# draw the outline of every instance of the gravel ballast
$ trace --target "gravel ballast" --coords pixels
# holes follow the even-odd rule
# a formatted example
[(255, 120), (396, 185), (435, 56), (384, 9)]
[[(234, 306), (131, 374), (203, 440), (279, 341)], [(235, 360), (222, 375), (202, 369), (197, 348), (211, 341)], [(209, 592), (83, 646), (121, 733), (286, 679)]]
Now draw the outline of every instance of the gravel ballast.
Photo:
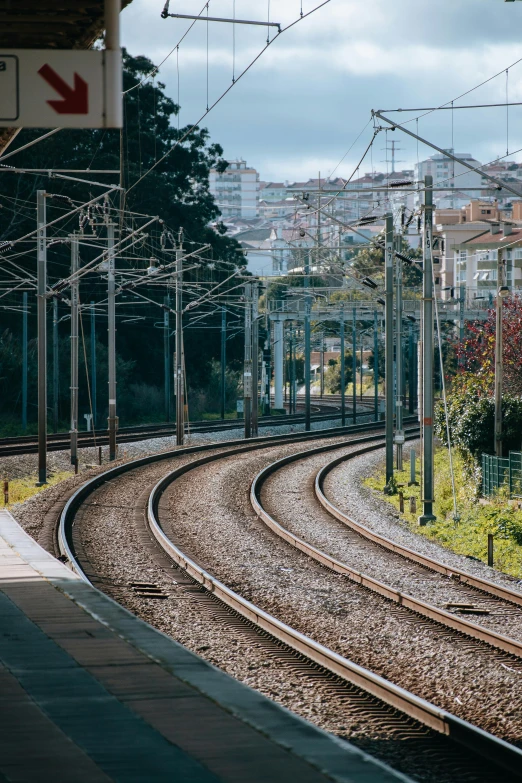
[[(249, 483), (258, 470), (281, 456), (303, 449), (303, 444), (267, 448), (254, 455), (246, 454), (195, 470), (175, 484), (168, 496), (171, 506), (170, 533), (174, 540), (233, 588), (291, 624), (353, 659), (360, 652), (361, 662), (392, 680), (401, 671), (408, 689), (417, 692), (416, 683), (427, 670), (426, 697), (466, 717), (472, 715), (482, 688), (490, 687), (491, 722), (484, 727), (493, 732), (504, 710), (507, 716), (500, 735), (516, 739), (519, 734), (520, 699), (516, 688), (521, 676), (483, 661), (475, 668), (473, 649), (467, 655), (469, 682), (462, 682), (467, 656), (460, 654), (456, 677), (453, 681), (454, 652), (444, 639), (433, 641), (423, 630), (404, 622), (400, 611), (387, 616), (388, 603), (382, 600), (374, 618), (375, 598), (357, 587), (355, 596), (348, 580), (331, 574), (271, 536), (251, 510), (248, 497)], [(198, 454), (176, 457), (120, 477), (96, 490), (82, 512), (81, 534), (88, 557), (105, 584), (101, 588), (139, 616), (237, 678), (326, 729), (348, 738), (392, 764), (401, 757), (389, 732), (370, 723), (358, 704), (343, 700), (341, 711), (326, 687), (289, 669), (267, 654), (263, 644), (228, 627), (213, 614), (203, 610), (199, 598), (175, 584), (176, 569), (161, 568), (139, 539), (132, 517), (132, 506), (169, 470), (199, 458)], [(31, 499), (14, 512), (26, 529), (37, 528), (42, 508), (58, 499), (67, 481)], [(149, 601), (138, 597), (129, 587), (130, 581), (153, 581), (170, 596), (167, 601)], [(431, 783), (454, 783), (455, 777), (445, 769), (434, 774), (425, 771), (421, 760), (418, 766), (402, 768), (417, 779)], [(83, 482), (93, 471), (68, 480), (71, 487)], [(413, 651), (425, 658), (408, 671)], [(141, 456), (147, 453), (147, 442), (132, 444)], [(223, 440), (241, 435), (241, 431), (227, 432)], [(199, 442), (218, 439), (213, 436), (197, 436)], [(459, 772), (458, 781), (469, 779)], [(429, 670), (437, 657), (434, 671)]]
[(458, 568), (470, 574), (509, 588), (522, 594), (522, 581), (489, 567), (485, 564), (453, 552), (440, 544), (415, 533), (406, 522), (401, 520), (395, 509), (375, 492), (363, 483), (367, 478), (382, 469), (383, 461), (383, 450), (378, 450), (351, 461), (342, 463), (331, 471), (325, 480), (324, 491), (329, 500), (360, 523), (396, 542), (442, 562), (451, 567)]
[[(471, 603), (479, 610), (489, 611), (487, 615), (473, 614), (469, 619), (499, 633), (522, 641), (522, 609), (502, 600), (493, 598), (465, 586), (448, 577), (418, 565), (365, 539), (326, 512), (315, 497), (314, 482), (317, 472), (333, 458), (329, 454), (319, 454), (282, 467), (264, 482), (261, 492), (261, 504), (282, 526), (328, 554), (362, 573), (413, 597), (444, 609), (451, 603)], [(349, 513), (358, 523), (363, 521), (364, 511), (356, 482), (343, 474), (351, 466), (360, 471), (359, 463), (375, 456), (371, 453), (350, 461), (335, 469), (326, 477), (324, 490), (328, 498), (335, 501), (343, 491), (343, 510), (349, 506)], [(380, 501), (388, 513), (392, 507)]]
[(181, 478), (169, 489), (170, 520), (163, 519), (166, 531), (185, 552), (193, 555), (212, 573), (237, 592), (280, 619), (359, 664), (477, 725), (510, 741), (522, 739), (522, 686), (520, 673), (508, 670), (500, 661), (478, 652), (480, 646), (456, 643), (435, 627), (417, 623), (405, 610), (397, 609), (384, 599), (328, 571), (273, 536), (256, 517), (249, 504), (248, 489), (253, 476), (269, 462), (290, 453), (288, 447), (223, 460), (198, 468)]

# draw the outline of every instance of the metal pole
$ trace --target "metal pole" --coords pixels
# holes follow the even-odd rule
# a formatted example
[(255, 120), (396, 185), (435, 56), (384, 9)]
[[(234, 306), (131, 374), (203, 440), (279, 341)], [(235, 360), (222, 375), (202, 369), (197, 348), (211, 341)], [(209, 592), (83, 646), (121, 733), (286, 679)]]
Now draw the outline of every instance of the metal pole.
[(170, 381), (171, 375), (170, 348), (170, 296), (164, 297), (164, 390), (165, 418), (167, 422), (170, 422), (171, 414), (171, 385)]
[(409, 415), (413, 414), (415, 409), (415, 382), (414, 378), (415, 372), (414, 346), (413, 333), (413, 324), (410, 322), (408, 330), (408, 391)]
[[(105, 87), (106, 97), (106, 120), (108, 127), (117, 127), (121, 128), (123, 124), (121, 92), (122, 88), (122, 72), (120, 46), (120, 22), (121, 0), (104, 0), (105, 50), (104, 50), (106, 81)], [(119, 206), (123, 207), (123, 197)], [(119, 219), (123, 222), (123, 212)]]
[(376, 310), (374, 313), (374, 347), (373, 351), (374, 367), (374, 420), (377, 422), (379, 418), (379, 401), (378, 394), (379, 372), (378, 370), (379, 364), (378, 335), (378, 314)]
[(107, 226), (108, 266), (108, 384), (109, 398), (108, 402), (109, 458), (112, 462), (117, 457), (117, 435), (118, 419), (116, 413), (116, 349), (115, 345), (116, 337), (115, 288), (115, 270), (114, 241), (114, 224), (109, 222)]
[(251, 433), (253, 437), (257, 437), (258, 433), (258, 378), (259, 356), (259, 332), (258, 309), (258, 283), (252, 284), (252, 382)]
[(79, 343), (78, 328), (79, 323), (78, 318), (79, 283), (77, 273), (79, 265), (79, 248), (77, 236), (71, 235), (71, 308), (70, 367), (70, 440), (71, 462), (77, 472), (78, 460), (78, 347)]
[(465, 285), (461, 283), (459, 294), (459, 350), (458, 365), (460, 369), (463, 363), (464, 322), (465, 300), (466, 290)]
[(309, 278), (310, 270), (310, 254), (306, 251), (304, 266), (304, 288), (306, 289), (305, 300), (304, 329), (304, 373), (305, 395), (305, 431), (311, 431), (311, 393), (310, 395), (311, 378), (311, 298), (308, 292), (310, 282)]
[(266, 394), (265, 415), (270, 416), (271, 412), (271, 399), (270, 395), (271, 389), (272, 360), (271, 353), (270, 322), (267, 317), (267, 338), (265, 344), (265, 368), (266, 390)]
[(393, 455), (393, 412), (394, 404), (393, 371), (394, 360), (393, 351), (393, 245), (394, 236), (392, 214), (386, 214), (385, 277), (385, 426), (386, 448), (386, 484), (385, 491), (393, 477), (394, 468)]
[[(396, 417), (395, 430), (396, 458), (397, 470), (402, 470), (403, 466), (403, 445), (404, 441), (403, 418), (403, 360), (402, 327), (403, 306), (402, 301), (402, 276), (403, 272), (402, 261), (396, 254)], [(399, 250), (400, 235), (395, 238), (395, 248)]]
[(433, 291), (432, 256), (433, 195), (431, 189), (434, 179), (428, 174), (425, 178), (424, 235), (423, 249), (424, 253), (423, 286), (423, 410), (422, 414), (423, 456), (424, 460), (423, 471), (423, 513), (419, 518), (419, 524), (424, 525), (436, 518), (433, 513), (434, 479), (433, 456), (433, 441), (434, 391), (433, 366), (434, 362), (433, 345)]
[(91, 337), (91, 398), (93, 418), (93, 430), (95, 430), (97, 425), (97, 385), (96, 354), (96, 338), (95, 315), (95, 304), (92, 300), (90, 306), (91, 311), (90, 315)]
[(284, 391), (284, 332), (282, 320), (274, 320), (274, 406), (276, 410), (284, 410), (284, 405), (283, 395)]
[(59, 378), (59, 363), (58, 340), (58, 300), (55, 296), (53, 299), (53, 432), (57, 433), (58, 427), (58, 420), (59, 414), (58, 410)]
[(176, 443), (178, 447), (184, 444), (184, 387), (183, 354), (182, 291), (182, 259), (183, 255), (182, 240), (182, 235), (180, 231), (178, 246), (176, 250), (176, 286), (175, 290), (176, 302), (175, 310), (176, 314), (175, 351), (175, 360), (176, 364), (175, 373), (176, 415)]
[(26, 432), (27, 426), (27, 394), (28, 372), (28, 349), (27, 345), (28, 337), (28, 296), (27, 292), (23, 292), (23, 307), (22, 330), (22, 428), (23, 432)]
[(352, 418), (353, 424), (356, 424), (357, 410), (356, 372), (356, 364), (357, 360), (356, 351), (356, 341), (357, 337), (356, 330), (356, 316), (357, 312), (355, 307), (353, 308), (352, 323)]
[(225, 307), (222, 307), (221, 316), (221, 360), (220, 364), (221, 378), (221, 419), (225, 419), (226, 401), (226, 335), (227, 337), (226, 328), (227, 330), (226, 321), (226, 311)]
[(340, 383), (341, 405), (341, 425), (346, 427), (346, 379), (345, 356), (345, 331), (344, 308), (341, 308), (340, 315)]
[(293, 397), (292, 374), (292, 370), (293, 366), (292, 362), (293, 356), (293, 325), (291, 321), (288, 326), (288, 350), (287, 369), (288, 391), (289, 413), (293, 415)]
[(297, 413), (297, 329), (295, 325), (292, 332), (292, 393), (293, 407), (294, 413)]
[(247, 283), (245, 286), (245, 330), (244, 353), (243, 393), (244, 399), (244, 427), (245, 439), (251, 438), (251, 413), (252, 391), (252, 316), (251, 293), (251, 284)]
[(46, 313), (47, 253), (46, 230), (46, 192), (38, 189), (37, 194), (37, 316), (38, 338), (38, 466), (39, 484), (47, 484), (47, 332)]
[(502, 457), (502, 401), (503, 367), (502, 357), (503, 349), (503, 304), (502, 289), (505, 285), (505, 261), (503, 257), (503, 252), (499, 248), (497, 262), (497, 287), (496, 310), (495, 366), (494, 392), (494, 403), (495, 407), (494, 414), (494, 449), (496, 457)]
[(324, 391), (324, 331), (321, 334), (321, 349), (319, 352), (319, 379), (320, 377), (319, 394), (320, 398), (323, 399)]
[(363, 393), (363, 340), (361, 335), (360, 354), (360, 400), (362, 403)]

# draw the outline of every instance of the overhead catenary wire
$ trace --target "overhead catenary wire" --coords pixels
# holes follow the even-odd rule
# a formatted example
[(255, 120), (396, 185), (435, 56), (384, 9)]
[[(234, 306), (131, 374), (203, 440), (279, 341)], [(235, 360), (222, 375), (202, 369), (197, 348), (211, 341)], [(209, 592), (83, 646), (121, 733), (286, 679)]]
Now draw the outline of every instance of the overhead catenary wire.
[(324, 0), (319, 5), (282, 29), (273, 39), (271, 39), (237, 77), (234, 83), (230, 84), (201, 116), (167, 151), (163, 156), (150, 167), (148, 171), (132, 184), (127, 190), (128, 193), (135, 187), (178, 147), (198, 126), (202, 121), (225, 97), (230, 91), (254, 65), (261, 57), (268, 48), (271, 45), (285, 32), (323, 7), (328, 4), (332, 0)]

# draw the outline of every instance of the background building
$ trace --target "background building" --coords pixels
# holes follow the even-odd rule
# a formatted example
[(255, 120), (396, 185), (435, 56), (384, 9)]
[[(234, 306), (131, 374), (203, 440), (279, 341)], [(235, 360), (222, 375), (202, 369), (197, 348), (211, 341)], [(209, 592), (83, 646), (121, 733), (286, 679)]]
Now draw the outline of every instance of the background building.
[(223, 218), (232, 217), (257, 217), (259, 210), (259, 174), (255, 169), (249, 168), (243, 159), (229, 161), (226, 170), (222, 172), (212, 168), (209, 175), (209, 188), (217, 203), (222, 214)]
[[(463, 165), (450, 159), (444, 155), (437, 153), (415, 165), (415, 177), (416, 181), (422, 181), (427, 174), (433, 176), (433, 186), (455, 188), (455, 194), (448, 191), (444, 193), (434, 193), (434, 205), (447, 208), (458, 208), (468, 202), (472, 198), (476, 198), (480, 193), (480, 189), (483, 185), (483, 178), (480, 172), (471, 171)], [(447, 149), (451, 154), (475, 168), (479, 168), (483, 165), (469, 153), (455, 153), (453, 149)], [(477, 190), (466, 190), (473, 187)], [(420, 203), (418, 195), (416, 202)]]

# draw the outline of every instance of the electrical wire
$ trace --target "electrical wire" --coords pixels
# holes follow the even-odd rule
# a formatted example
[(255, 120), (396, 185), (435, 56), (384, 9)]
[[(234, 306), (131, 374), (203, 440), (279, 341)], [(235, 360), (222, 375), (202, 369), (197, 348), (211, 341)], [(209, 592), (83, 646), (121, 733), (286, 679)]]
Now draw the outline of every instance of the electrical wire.
[(285, 32), (293, 27), (301, 21), (311, 15), (330, 2), (332, 0), (324, 0), (319, 5), (282, 29), (274, 38), (270, 40), (248, 65), (244, 69), (235, 80), (211, 105), (201, 116), (170, 148), (161, 158), (152, 165), (146, 173), (137, 180), (128, 188), (127, 193), (135, 187), (162, 162), (183, 142), (202, 121), (224, 98), (239, 81), (253, 66), (261, 57), (271, 44), (272, 44)]

